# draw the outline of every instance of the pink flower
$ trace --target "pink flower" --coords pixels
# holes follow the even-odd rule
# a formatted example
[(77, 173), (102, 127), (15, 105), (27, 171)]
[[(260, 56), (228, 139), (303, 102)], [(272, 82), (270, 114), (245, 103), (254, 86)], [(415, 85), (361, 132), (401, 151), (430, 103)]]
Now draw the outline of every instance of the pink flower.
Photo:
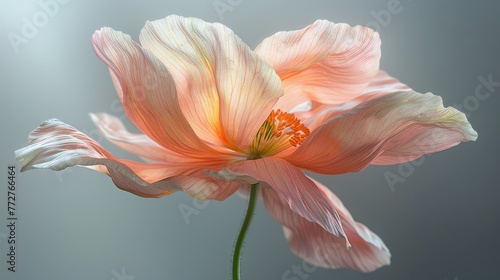
[(58, 170), (77, 165), (92, 168), (109, 175), (118, 188), (145, 197), (158, 197), (182, 190), (198, 200), (223, 200), (252, 183), (260, 182), (262, 198), (269, 213), (283, 225), (285, 235), (293, 252), (314, 265), (331, 268), (345, 267), (367, 272), (390, 263), (390, 253), (380, 238), (363, 225), (355, 221), (339, 199), (326, 187), (303, 174), (301, 169), (326, 174), (341, 174), (360, 171), (371, 164), (396, 164), (413, 160), (423, 155), (444, 150), (462, 142), (476, 139), (477, 135), (463, 114), (455, 109), (443, 107), (441, 98), (430, 93), (417, 93), (379, 69), (380, 43), (378, 34), (367, 28), (320, 20), (301, 30), (277, 33), (266, 39), (252, 52), (228, 27), (215, 23), (207, 23), (199, 19), (170, 16), (164, 19), (147, 23), (140, 35), (140, 45), (125, 34), (105, 27), (93, 34), (93, 44), (97, 55), (108, 66), (119, 97), (129, 118), (144, 134), (134, 134), (127, 131), (119, 119), (105, 113), (91, 114), (91, 118), (105, 137), (118, 146), (144, 159), (146, 163), (117, 158), (83, 133), (56, 119), (46, 120), (30, 134), (28, 146), (15, 152), (23, 171), (40, 167)]

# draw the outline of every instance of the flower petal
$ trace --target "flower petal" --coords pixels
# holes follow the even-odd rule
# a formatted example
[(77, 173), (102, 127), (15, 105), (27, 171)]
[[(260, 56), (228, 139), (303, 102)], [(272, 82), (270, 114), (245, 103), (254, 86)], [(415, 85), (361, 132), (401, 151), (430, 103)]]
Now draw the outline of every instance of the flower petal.
[(220, 169), (227, 165), (228, 162), (235, 160), (235, 157), (227, 154), (221, 154), (214, 158), (202, 159), (194, 158), (190, 158), (183, 155), (167, 149), (161, 146), (143, 134), (135, 134), (128, 132), (120, 119), (109, 114), (101, 113), (99, 114), (90, 114), (92, 120), (104, 137), (114, 144), (129, 152), (139, 156), (149, 163), (156, 163), (168, 166), (173, 166), (177, 168), (183, 166), (186, 168), (186, 172), (190, 170), (196, 170), (200, 169), (200, 165), (210, 169)]
[(363, 103), (388, 94), (401, 91), (410, 91), (411, 89), (407, 85), (392, 77), (386, 72), (380, 69), (368, 86), (355, 99), (341, 105), (336, 105), (324, 104), (317, 101), (311, 103), (311, 108), (308, 110), (295, 115), (305, 123), (310, 131), (314, 131), (318, 127), (333, 118), (339, 116), (344, 113)]
[[(324, 195), (309, 178), (306, 177), (300, 170), (283, 160), (278, 158), (269, 157), (260, 159), (243, 161), (231, 164), (227, 168), (224, 172), (220, 172), (220, 176), (225, 176), (227, 180), (231, 180), (243, 182), (248, 182), (248, 177), (254, 178), (255, 180), (265, 182), (273, 189), (285, 200), (291, 209), (299, 215), (310, 221), (318, 224), (327, 231), (336, 236), (345, 236), (339, 217), (335, 210)], [(228, 175), (228, 171), (233, 173)], [(349, 244), (346, 239), (347, 247)]]
[(397, 92), (373, 100), (355, 108), (353, 112), (332, 120), (313, 131), (301, 146), (285, 159), (295, 166), (320, 173), (337, 174), (359, 171), (371, 163), (388, 164), (413, 160), (425, 154), (441, 151), (456, 145), (461, 142), (475, 140), (477, 135), (463, 113), (451, 107), (444, 108), (440, 97), (430, 93), (424, 94), (413, 92)]
[(215, 152), (201, 141), (193, 131), (183, 114), (179, 105), (174, 82), (168, 70), (156, 57), (133, 41), (129, 36), (109, 28), (102, 28), (93, 35), (94, 48), (99, 58), (108, 65), (119, 96), (126, 112), (129, 117), (139, 129), (160, 145), (179, 153), (191, 156), (202, 157)]
[(181, 185), (184, 191), (194, 198), (198, 200), (217, 200), (221, 201), (224, 200), (235, 193), (242, 185), (237, 182), (233, 182), (218, 180), (211, 177), (199, 171), (198, 173), (187, 176), (179, 176), (174, 180)]
[(21, 166), (21, 171), (32, 169), (45, 169), (60, 170), (76, 165), (89, 167), (108, 174), (118, 188), (145, 197), (160, 197), (183, 189), (197, 199), (223, 199), (236, 191), (237, 184), (229, 184), (223, 181), (217, 181), (206, 176), (196, 175), (181, 175), (184, 169), (156, 164), (146, 164), (117, 158), (89, 137), (72, 127), (56, 119), (52, 119), (44, 122), (30, 134), (29, 146), (15, 151), (16, 159)]
[(360, 26), (352, 27), (346, 24), (338, 23), (337, 24), (324, 20), (319, 20), (301, 30), (286, 32), (279, 32), (266, 39), (254, 50), (274, 68), (282, 80), (285, 90), (285, 95), (275, 107), (287, 111), (289, 111), (297, 105), (309, 100), (335, 105), (340, 105), (355, 99), (369, 83), (378, 71), (380, 58), (380, 40), (378, 34), (371, 29)]
[(164, 19), (147, 23), (140, 35), (140, 40), (144, 47), (156, 55), (166, 66), (170, 71), (175, 81), (179, 96), (180, 105), (186, 117), (198, 135), (204, 140), (217, 145), (224, 145), (233, 149), (245, 150), (254, 138), (256, 133), (283, 92), (281, 81), (272, 68), (250, 49), (227, 27), (218, 23), (208, 23), (196, 18), (185, 18), (178, 16), (170, 16)]
[(147, 136), (143, 134), (139, 134), (129, 133), (119, 118), (105, 113), (100, 113), (98, 114), (90, 114), (91, 119), (104, 137), (114, 144), (129, 152), (139, 156), (144, 159), (153, 162), (161, 163), (172, 162), (172, 163), (185, 161), (186, 158), (179, 154), (169, 150), (161, 146), (152, 140)]
[(337, 237), (326, 231), (317, 224), (307, 220), (293, 212), (287, 204), (276, 191), (266, 188), (262, 190), (264, 202), (267, 209), (271, 216), (282, 224), (284, 232), (290, 247), (293, 252), (308, 262), (314, 265), (329, 268), (348, 268), (366, 272), (372, 271), (390, 263), (390, 252), (380, 238), (361, 223), (356, 222), (340, 200), (327, 188), (321, 184), (311, 179), (316, 184), (316, 188), (326, 197), (331, 205), (339, 214), (346, 235), (353, 246), (349, 249), (345, 247), (345, 239)]
[(368, 101), (376, 97), (380, 97), (392, 93), (402, 91), (411, 91), (410, 87), (391, 76), (386, 72), (380, 69), (377, 74), (373, 77), (370, 83), (367, 87), (363, 89), (362, 93), (357, 99), (357, 101), (364, 102)]

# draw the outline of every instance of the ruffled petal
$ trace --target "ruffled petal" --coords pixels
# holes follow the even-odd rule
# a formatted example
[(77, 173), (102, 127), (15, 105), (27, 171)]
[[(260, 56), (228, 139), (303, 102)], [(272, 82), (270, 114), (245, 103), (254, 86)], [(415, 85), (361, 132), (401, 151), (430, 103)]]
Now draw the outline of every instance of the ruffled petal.
[(397, 79), (391, 76), (386, 72), (380, 69), (378, 72), (372, 79), (366, 88), (364, 88), (361, 95), (357, 99), (357, 101), (364, 102), (368, 101), (375, 98), (392, 93), (402, 91), (411, 91), (412, 89), (408, 86)]
[(184, 191), (194, 198), (198, 200), (217, 200), (221, 201), (224, 200), (233, 194), (243, 186), (240, 183), (220, 180), (215, 179), (204, 172), (197, 172), (199, 173), (191, 174), (188, 176), (178, 176), (176, 180), (182, 187)]
[(186, 117), (198, 135), (207, 142), (228, 147), (235, 150), (245, 151), (247, 147), (283, 92), (281, 81), (272, 68), (250, 49), (227, 27), (218, 23), (208, 23), (196, 18), (185, 18), (173, 15), (163, 19), (147, 23), (140, 35), (142, 45), (156, 55), (166, 66), (174, 78), (179, 95), (179, 102)]
[(340, 105), (355, 99), (370, 82), (379, 69), (380, 53), (380, 40), (378, 34), (371, 29), (360, 26), (352, 27), (346, 24), (338, 23), (337, 24), (324, 20), (319, 20), (301, 30), (286, 32), (279, 32), (266, 39), (254, 50), (274, 68), (282, 80), (285, 90), (285, 96), (280, 99), (276, 107), (285, 111), (289, 111), (300, 103), (310, 100), (333, 105)]
[(103, 28), (93, 34), (93, 42), (94, 48), (99, 58), (108, 65), (113, 81), (126, 113), (135, 125), (143, 132), (160, 145), (179, 153), (193, 157), (205, 157), (213, 155), (214, 150), (210, 148), (199, 139), (190, 126), (183, 114), (179, 105), (175, 85), (171, 75), (163, 63), (148, 51), (142, 48), (127, 35), (109, 28)]
[[(340, 222), (339, 216), (328, 200), (324, 193), (319, 190), (317, 186), (298, 169), (283, 160), (278, 158), (269, 157), (260, 159), (243, 161), (231, 164), (224, 170), (218, 174), (227, 180), (245, 183), (254, 183), (258, 181), (267, 183), (288, 205), (294, 212), (308, 220), (319, 225), (328, 232), (336, 236), (345, 237), (344, 231)], [(349, 246), (348, 240), (345, 238), (345, 246)]]
[(391, 255), (388, 249), (380, 238), (363, 224), (356, 222), (340, 200), (327, 188), (321, 184), (311, 179), (316, 184), (317, 188), (339, 214), (346, 235), (352, 246), (351, 248), (345, 248), (345, 239), (333, 235), (318, 225), (307, 220), (293, 212), (287, 204), (276, 191), (269, 188), (262, 189), (263, 199), (266, 207), (271, 216), (282, 224), (285, 236), (292, 251), (306, 261), (316, 266), (331, 268), (348, 268), (364, 272), (369, 272), (389, 264)]
[(319, 101), (311, 102), (311, 108), (308, 110), (295, 115), (302, 120), (306, 124), (310, 131), (314, 131), (318, 127), (333, 118), (339, 116), (344, 113), (363, 103), (367, 102), (371, 100), (391, 93), (402, 91), (411, 91), (410, 87), (391, 76), (386, 72), (380, 69), (377, 74), (373, 78), (368, 86), (354, 99), (341, 105), (333, 105), (320, 103)]
[(137, 155), (149, 163), (155, 163), (178, 167), (185, 166), (187, 170), (196, 170), (201, 165), (211, 169), (219, 169), (225, 166), (229, 162), (236, 158), (228, 154), (221, 154), (214, 158), (202, 159), (194, 158), (190, 158), (165, 148), (161, 146), (143, 134), (138, 134), (130, 133), (125, 127), (120, 119), (109, 114), (101, 113), (99, 114), (90, 114), (92, 120), (102, 135), (112, 143), (133, 154)]
[(285, 159), (297, 167), (320, 173), (337, 174), (360, 171), (371, 163), (380, 164), (390, 164), (414, 160), (422, 155), (441, 151), (466, 141), (473, 141), (477, 138), (477, 134), (473, 129), (463, 113), (451, 107), (444, 108), (440, 97), (430, 93), (422, 94), (414, 92), (397, 92), (376, 99), (357, 107), (350, 113), (332, 120), (313, 131), (303, 144)]
[(99, 130), (100, 133), (108, 140), (117, 146), (150, 162), (163, 163), (171, 162), (172, 163), (184, 161), (188, 159), (179, 154), (169, 150), (161, 146), (152, 140), (147, 136), (143, 134), (130, 133), (125, 127), (120, 119), (114, 116), (104, 113), (97, 114), (90, 114), (91, 119)]
[[(76, 129), (56, 119), (52, 119), (44, 122), (30, 134), (28, 146), (15, 152), (16, 159), (19, 163), (22, 171), (33, 169), (50, 169), (58, 171), (76, 165), (88, 167), (103, 172), (110, 176), (117, 187), (121, 189), (143, 197), (159, 197), (170, 194), (175, 191), (184, 190), (197, 199), (224, 199), (236, 191), (238, 185), (216, 180), (207, 176), (197, 175), (184, 175), (184, 167), (179, 168), (156, 164), (146, 164), (118, 158), (107, 151), (95, 141)], [(200, 170), (204, 166), (199, 166)]]

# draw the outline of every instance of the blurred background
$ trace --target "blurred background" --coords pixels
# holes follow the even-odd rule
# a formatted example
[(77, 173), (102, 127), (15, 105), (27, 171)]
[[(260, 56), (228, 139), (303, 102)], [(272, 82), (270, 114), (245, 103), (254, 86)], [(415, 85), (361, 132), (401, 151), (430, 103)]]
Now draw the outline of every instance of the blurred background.
[[(443, 97), (446, 106), (454, 106), (465, 112), (479, 135), (479, 139), (424, 158), (416, 163), (397, 166), (372, 166), (359, 173), (339, 176), (311, 175), (327, 185), (341, 198), (356, 220), (367, 225), (382, 238), (392, 252), (392, 264), (368, 274), (343, 269), (333, 270), (318, 268), (299, 276), (287, 273), (303, 263), (289, 249), (279, 224), (271, 219), (260, 202), (245, 246), (242, 264), (242, 279), (310, 279), (385, 280), (389, 279), (434, 280), (497, 279), (499, 272), (500, 190), (497, 178), (499, 165), (500, 52), (500, 3), (493, 1), (443, 1), (391, 0), (353, 1), (243, 0), (154, 1), (2, 0), (0, 4), (0, 111), (2, 183), (0, 200), (0, 279), (112, 279), (117, 280), (176, 279), (230, 279), (230, 257), (247, 203), (237, 195), (223, 202), (195, 202), (183, 192), (158, 199), (146, 199), (118, 190), (107, 176), (84, 168), (73, 168), (58, 172), (38, 170), (17, 175), (17, 261), (15, 274), (7, 270), (7, 166), (15, 163), (13, 151), (26, 145), (28, 134), (45, 119), (56, 117), (88, 134), (117, 156), (136, 159), (109, 143), (100, 136), (88, 117), (88, 112), (106, 112), (121, 117), (124, 113), (119, 103), (106, 66), (94, 55), (90, 36), (100, 27), (109, 26), (129, 34), (136, 39), (145, 22), (173, 14), (198, 17), (211, 22), (223, 22), (253, 48), (264, 38), (278, 31), (300, 29), (318, 19), (366, 25), (379, 31), (382, 39), (382, 68), (420, 92), (430, 91)], [(396, 183), (386, 180), (392, 176), (400, 177)], [(480, 94), (474, 93), (481, 84)]]

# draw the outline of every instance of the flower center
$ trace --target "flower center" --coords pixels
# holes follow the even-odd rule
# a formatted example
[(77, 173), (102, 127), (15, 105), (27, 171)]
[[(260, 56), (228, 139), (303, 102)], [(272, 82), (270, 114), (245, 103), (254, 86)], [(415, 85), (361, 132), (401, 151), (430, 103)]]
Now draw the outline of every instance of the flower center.
[(282, 151), (292, 146), (295, 147), (303, 143), (303, 142), (310, 133), (309, 129), (295, 117), (295, 115), (290, 113), (284, 112), (279, 109), (271, 112), (260, 128), (248, 150), (251, 155), (264, 156), (272, 155)]

